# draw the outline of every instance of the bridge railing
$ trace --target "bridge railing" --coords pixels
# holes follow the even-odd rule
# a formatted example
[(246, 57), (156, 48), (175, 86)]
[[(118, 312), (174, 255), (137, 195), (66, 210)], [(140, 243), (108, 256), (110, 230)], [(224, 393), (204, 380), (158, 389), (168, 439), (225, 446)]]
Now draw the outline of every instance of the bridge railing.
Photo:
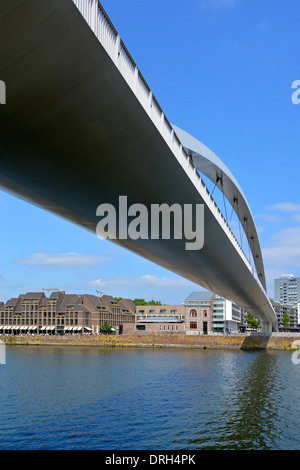
[[(99, 0), (72, 0), (91, 28), (105, 50), (115, 64), (145, 110), (154, 123), (195, 186), (237, 250), (252, 274), (253, 270), (252, 266), (237, 239), (194, 165), (171, 125), (146, 81), (110, 19)], [(265, 294), (265, 291), (259, 279), (255, 276), (258, 283)]]

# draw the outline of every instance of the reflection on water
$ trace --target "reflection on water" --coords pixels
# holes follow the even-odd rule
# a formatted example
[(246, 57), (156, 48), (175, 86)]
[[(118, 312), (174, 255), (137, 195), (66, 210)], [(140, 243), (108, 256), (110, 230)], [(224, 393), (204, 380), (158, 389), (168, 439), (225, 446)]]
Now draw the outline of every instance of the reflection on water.
[(266, 449), (275, 445), (276, 438), (273, 434), (274, 426), (278, 417), (277, 409), (282, 397), (283, 386), (278, 377), (278, 372), (276, 366), (276, 356), (270, 354), (252, 353), (251, 359), (242, 367), (236, 356), (232, 355), (225, 355), (222, 359), (222, 394), (220, 416), (214, 415), (214, 419), (207, 426), (214, 428), (214, 442), (204, 448), (233, 449)]
[(298, 426), (300, 417), (299, 394), (300, 366), (293, 365), (290, 353), (260, 351), (166, 350), (29, 347), (8, 347), (5, 367), (0, 365), (0, 449), (174, 449), (299, 449), (300, 433)]

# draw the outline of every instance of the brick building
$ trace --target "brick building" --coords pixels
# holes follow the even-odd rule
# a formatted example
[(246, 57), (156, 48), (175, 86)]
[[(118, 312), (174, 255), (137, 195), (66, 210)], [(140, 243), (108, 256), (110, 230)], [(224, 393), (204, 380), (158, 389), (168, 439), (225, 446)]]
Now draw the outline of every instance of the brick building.
[(24, 334), (28, 333), (45, 334), (58, 334), (95, 333), (99, 332), (99, 326), (106, 322), (113, 327), (115, 331), (122, 333), (123, 325), (127, 323), (135, 323), (135, 314), (129, 308), (130, 303), (128, 298), (124, 305), (119, 303), (112, 296), (103, 296), (100, 298), (90, 295), (67, 294), (63, 291), (52, 292), (51, 296), (47, 298), (43, 292), (37, 292), (22, 294), (17, 298), (10, 299), (5, 303), (0, 303), (0, 334)]
[(155, 318), (160, 317), (170, 317), (179, 319), (184, 321), (185, 315), (185, 304), (179, 305), (136, 305), (136, 312), (137, 320), (142, 320), (151, 317)]
[(194, 292), (187, 297), (184, 304), (185, 306), (185, 329), (186, 333), (191, 335), (196, 334), (212, 334), (212, 325), (213, 303), (216, 295), (211, 292), (207, 291), (201, 291), (199, 292)]
[(137, 320), (135, 324), (129, 324), (124, 325), (124, 333), (127, 334), (183, 334), (185, 330), (184, 320), (177, 318), (169, 316), (170, 317), (149, 317), (142, 319)]

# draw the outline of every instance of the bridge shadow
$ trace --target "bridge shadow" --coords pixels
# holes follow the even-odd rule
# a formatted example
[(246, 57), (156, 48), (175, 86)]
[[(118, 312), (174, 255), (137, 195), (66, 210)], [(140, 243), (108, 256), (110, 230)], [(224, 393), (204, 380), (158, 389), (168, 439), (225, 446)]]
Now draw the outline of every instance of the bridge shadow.
[(262, 350), (266, 349), (269, 341), (272, 334), (270, 333), (266, 333), (250, 332), (252, 333), (247, 333), (247, 335), (243, 342), (242, 346), (241, 347), (242, 350)]

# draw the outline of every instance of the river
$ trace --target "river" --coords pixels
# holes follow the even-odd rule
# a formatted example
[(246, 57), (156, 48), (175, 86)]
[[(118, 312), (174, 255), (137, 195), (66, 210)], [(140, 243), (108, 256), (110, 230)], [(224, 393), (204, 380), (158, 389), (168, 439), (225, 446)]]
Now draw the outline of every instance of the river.
[(230, 449), (300, 450), (300, 403), (299, 398), (300, 366), (292, 363), (292, 353), (269, 351), (158, 349), (71, 347), (7, 346), (6, 351), (6, 365), (0, 365), (0, 450), (32, 450), (94, 450), (165, 450)]

